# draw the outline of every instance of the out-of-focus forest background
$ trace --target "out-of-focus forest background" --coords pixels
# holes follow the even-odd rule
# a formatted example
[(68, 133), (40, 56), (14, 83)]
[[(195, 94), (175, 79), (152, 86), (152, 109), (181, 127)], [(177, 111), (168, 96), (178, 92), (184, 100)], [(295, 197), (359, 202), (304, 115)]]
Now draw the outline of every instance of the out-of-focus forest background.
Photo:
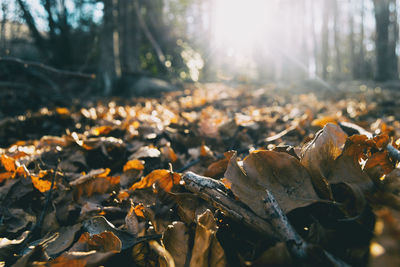
[(228, 80), (242, 82), (267, 82), (309, 80), (324, 82), (355, 80), (376, 80), (380, 81), (395, 80), (399, 79), (398, 62), (399, 47), (398, 0), (327, 0), (323, 1), (303, 0), (253, 0), (249, 1), (239, 0), (129, 0), (1, 0), (0, 44), (0, 86), (22, 87), (32, 85), (32, 79), (43, 87), (55, 89), (60, 86), (58, 79), (65, 79), (61, 73), (50, 76), (31, 66), (20, 72), (24, 64), (15, 58), (38, 62), (63, 70), (97, 75), (93, 82), (84, 81), (86, 76), (70, 75), (69, 79), (80, 80), (77, 84), (67, 83), (81, 88), (89, 86), (91, 91), (107, 95), (120, 92), (141, 75), (151, 75), (170, 80), (187, 82)]

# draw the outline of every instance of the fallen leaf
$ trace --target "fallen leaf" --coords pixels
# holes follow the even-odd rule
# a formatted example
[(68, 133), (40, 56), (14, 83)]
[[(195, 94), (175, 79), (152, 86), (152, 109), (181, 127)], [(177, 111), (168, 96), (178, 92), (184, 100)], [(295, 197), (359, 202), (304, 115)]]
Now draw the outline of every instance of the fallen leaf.
[[(43, 193), (51, 189), (51, 181), (44, 180), (36, 176), (31, 176), (32, 182), (32, 183), (36, 189)], [(55, 184), (54, 182), (54, 186), (56, 186)]]
[(335, 159), (341, 155), (347, 136), (339, 126), (328, 123), (323, 129), (318, 132), (313, 140), (303, 148), (302, 154), (300, 162), (309, 172), (311, 176), (313, 184), (318, 191), (318, 194), (327, 199), (332, 199), (331, 194), (326, 179), (328, 176), (335, 163)]
[(57, 255), (61, 253), (67, 249), (74, 243), (76, 234), (80, 231), (82, 225), (80, 224), (76, 224), (72, 226), (62, 227), (57, 231), (59, 234), (57, 238), (53, 241), (49, 243), (47, 249), (46, 247), (46, 251), (50, 256), (54, 256)]
[(105, 231), (99, 234), (90, 235), (88, 232), (83, 233), (78, 240), (69, 251), (71, 252), (75, 251), (79, 251), (88, 252), (94, 250), (101, 252), (120, 252), (122, 245), (120, 239), (112, 232)]
[[(215, 236), (217, 229), (216, 223), (213, 215), (210, 210), (206, 210), (204, 213), (198, 216), (197, 221), (196, 231), (194, 241), (194, 245), (192, 251), (192, 256), (190, 262), (190, 266), (196, 267), (219, 266), (226, 266), (225, 254), (223, 250)], [(218, 243), (218, 245), (216, 244), (213, 245), (213, 243)]]
[(250, 207), (255, 213), (264, 218), (266, 217), (263, 200), (266, 194), (266, 189), (272, 192), (283, 211), (287, 213), (294, 209), (306, 206), (318, 201), (319, 199), (313, 188), (310, 177), (306, 169), (302, 166), (298, 160), (286, 153), (262, 150), (252, 152), (243, 162), (243, 169), (239, 167), (235, 155), (232, 157), (225, 174), (228, 181), (232, 183), (231, 189), (235, 196), (241, 201)]
[(233, 151), (229, 151), (224, 153), (225, 158), (221, 160), (215, 162), (208, 166), (208, 167), (205, 173), (204, 172), (204, 176), (215, 178), (217, 178), (222, 177), (226, 170), (230, 159), (234, 153)]
[(144, 170), (144, 161), (139, 160), (135, 159), (134, 160), (130, 160), (124, 165), (123, 170), (125, 172), (129, 170)]
[(1, 155), (0, 160), (0, 161), (4, 168), (7, 172), (15, 172), (16, 170), (16, 164), (15, 160), (11, 157), (9, 157), (5, 155)]
[(337, 118), (336, 118), (332, 116), (325, 116), (327, 117), (317, 118), (319, 119), (314, 119), (311, 123), (312, 126), (317, 126), (321, 127), (321, 128), (326, 126), (328, 124), (337, 124)]
[(104, 135), (108, 135), (111, 131), (114, 128), (111, 126), (105, 125), (107, 126), (101, 126), (93, 128), (92, 131), (93, 135), (97, 136)]
[(166, 192), (170, 192), (173, 186), (179, 184), (180, 178), (181, 180), (181, 176), (180, 174), (163, 169), (159, 169), (161, 170), (155, 170), (151, 172), (151, 173), (144, 177), (138, 182), (132, 185), (133, 186), (129, 189), (132, 190), (141, 189), (146, 188), (151, 186), (155, 183), (157, 182), (160, 187)]
[[(176, 221), (169, 225), (163, 236), (163, 242), (167, 250), (173, 258), (175, 263), (175, 266), (180, 267), (184, 267), (186, 262), (187, 256), (189, 249), (189, 233), (188, 229), (184, 223)], [(212, 266), (214, 265), (209, 265)]]

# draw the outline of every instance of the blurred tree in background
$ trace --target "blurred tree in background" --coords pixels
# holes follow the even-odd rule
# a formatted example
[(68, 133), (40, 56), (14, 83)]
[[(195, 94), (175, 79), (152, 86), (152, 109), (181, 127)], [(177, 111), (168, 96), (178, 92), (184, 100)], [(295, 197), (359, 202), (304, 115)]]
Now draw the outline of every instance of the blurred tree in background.
[[(156, 76), (164, 79), (178, 81), (215, 81), (226, 80), (268, 82), (316, 79), (323, 81), (364, 80), (375, 79), (380, 81), (397, 80), (399, 76), (398, 69), (399, 36), (398, 23), (398, 0), (329, 0), (323, 1), (301, 0), (252, 0), (248, 1), (206, 0), (21, 0), (14, 1), (3, 0), (0, 7), (0, 55), (4, 58), (15, 58), (39, 62), (63, 70), (96, 74), (95, 82), (90, 85), (108, 96), (119, 82), (127, 77)], [(19, 69), (15, 66), (10, 69), (10, 63), (0, 62), (0, 78), (5, 82), (9, 81), (11, 72)], [(30, 71), (29, 75), (40, 76), (38, 72)]]

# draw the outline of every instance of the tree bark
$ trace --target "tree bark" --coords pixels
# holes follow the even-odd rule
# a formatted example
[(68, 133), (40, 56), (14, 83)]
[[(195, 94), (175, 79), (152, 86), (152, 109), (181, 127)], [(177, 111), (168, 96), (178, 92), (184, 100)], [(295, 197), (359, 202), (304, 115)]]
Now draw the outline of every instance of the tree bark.
[(364, 7), (365, 1), (363, 0), (361, 0), (361, 15), (360, 34), (359, 48), (358, 63), (359, 67), (358, 68), (357, 78), (365, 79), (366, 78), (365, 63), (365, 59), (364, 40), (364, 22), (365, 12)]
[(322, 76), (323, 80), (327, 80), (328, 74), (329, 54), (329, 27), (328, 27), (330, 17), (329, 6), (329, 2), (325, 1), (323, 3), (323, 15), (322, 34), (321, 32), (322, 38), (321, 61), (322, 65)]
[(354, 26), (354, 22), (352, 10), (353, 5), (352, 4), (352, 0), (349, 0), (349, 14), (348, 12), (349, 20), (349, 27), (350, 29), (349, 40), (350, 58), (349, 67), (351, 71), (352, 79), (357, 78), (356, 57), (355, 41)]
[(100, 47), (101, 51), (100, 70), (99, 70), (102, 81), (104, 88), (104, 94), (109, 95), (112, 89), (112, 85), (114, 81), (116, 76), (114, 60), (114, 46), (113, 35), (114, 31), (113, 14), (113, 0), (103, 0), (104, 7), (103, 12), (103, 27), (101, 35), (101, 42)]
[(333, 10), (334, 27), (333, 32), (334, 30), (334, 40), (336, 65), (336, 72), (337, 74), (341, 74), (342, 72), (341, 54), (340, 47), (341, 47), (340, 43), (340, 39), (339, 35), (340, 35), (338, 24), (339, 14), (339, 8), (337, 0), (332, 0)]
[(21, 0), (17, 0), (17, 2), (23, 14), (23, 18), (25, 21), (31, 33), (34, 40), (36, 46), (43, 56), (47, 58), (48, 56), (48, 52), (46, 42), (44, 38), (40, 33), (36, 26), (36, 25), (35, 21), (26, 4), (25, 1)]
[(122, 73), (127, 73), (138, 72), (140, 69), (140, 45), (141, 37), (138, 19), (136, 13), (134, 9), (134, 5), (132, 1), (119, 1), (118, 5), (119, 11), (119, 15), (118, 17), (119, 21), (120, 53)]
[(389, 58), (391, 59), (390, 66), (392, 79), (398, 79), (398, 57), (396, 53), (396, 47), (398, 42), (399, 36), (399, 30), (397, 18), (397, 1), (395, 0), (391, 0), (391, 5), (392, 5), (390, 17), (390, 31), (391, 29), (389, 36)]
[(1, 23), (0, 40), (0, 55), (4, 55), (8, 52), (6, 52), (7, 48), (6, 33), (6, 29), (8, 10), (8, 3), (7, 1), (3, 1), (2, 5), (1, 3), (1, 8), (3, 16), (2, 19)]
[(313, 52), (315, 68), (315, 75), (318, 76), (320, 72), (319, 57), (319, 49), (316, 31), (315, 17), (314, 6), (314, 1), (310, 1), (311, 17), (311, 25), (312, 29), (311, 30), (313, 42)]
[(381, 81), (389, 80), (395, 78), (391, 69), (391, 61), (390, 56), (393, 55), (390, 50), (389, 39), (389, 34), (390, 16), (389, 5), (391, 0), (373, 0), (374, 6), (375, 17), (376, 25), (376, 38), (375, 42), (376, 46), (376, 80)]

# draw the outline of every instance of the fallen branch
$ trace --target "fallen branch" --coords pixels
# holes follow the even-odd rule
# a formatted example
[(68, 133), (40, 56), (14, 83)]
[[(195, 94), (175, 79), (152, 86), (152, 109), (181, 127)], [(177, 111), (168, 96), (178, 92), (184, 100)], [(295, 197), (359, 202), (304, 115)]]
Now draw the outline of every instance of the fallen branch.
[(287, 247), (292, 256), (297, 260), (307, 266), (311, 263), (322, 263), (325, 265), (347, 267), (349, 265), (318, 246), (306, 243), (294, 229), (272, 194), (266, 189), (266, 197), (264, 200), (265, 206), (265, 210), (268, 215), (269, 220), (267, 221), (259, 217), (250, 210), (244, 207), (237, 201), (228, 196), (224, 184), (216, 180), (206, 177), (200, 176), (191, 172), (187, 172), (182, 177), (185, 183), (185, 188), (202, 198), (217, 208), (223, 211), (226, 216), (243, 223), (252, 229), (270, 238), (274, 241), (282, 241), (286, 242)]
[(182, 178), (185, 183), (185, 188), (194, 193), (222, 211), (223, 211), (226, 216), (236, 221), (243, 223), (250, 228), (272, 239), (277, 241), (280, 237), (273, 229), (270, 224), (258, 216), (250, 210), (244, 207), (237, 201), (228, 196), (224, 184), (216, 180), (206, 177), (200, 176), (192, 172), (186, 172)]
[(93, 79), (96, 77), (95, 74), (87, 74), (79, 72), (77, 72), (62, 70), (46, 65), (45, 64), (32, 61), (26, 61), (18, 58), (10, 57), (0, 57), (0, 62), (11, 63), (22, 65), (26, 68), (34, 67), (37, 68), (41, 69), (48, 72), (62, 76), (67, 76), (86, 79)]

